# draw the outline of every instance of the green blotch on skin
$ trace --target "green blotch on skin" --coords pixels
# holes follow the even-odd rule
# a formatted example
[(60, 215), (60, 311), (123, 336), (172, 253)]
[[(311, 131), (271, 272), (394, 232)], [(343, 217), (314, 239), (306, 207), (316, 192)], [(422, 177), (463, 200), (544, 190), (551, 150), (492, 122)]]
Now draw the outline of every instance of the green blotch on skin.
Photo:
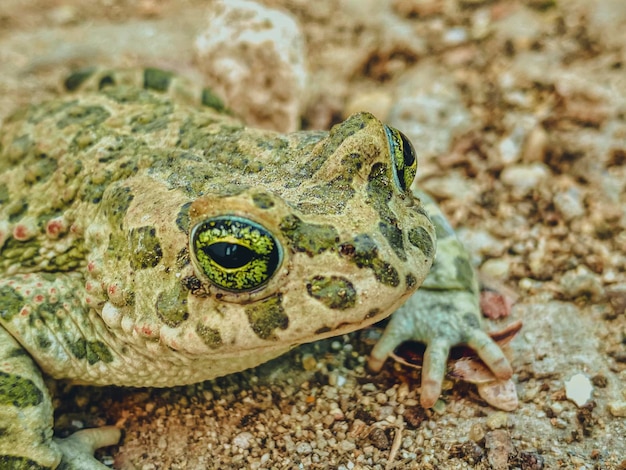
[[(399, 245), (401, 238), (395, 231), (400, 224), (397, 219), (389, 204), (394, 192), (396, 191), (390, 172), (389, 166), (381, 163), (375, 163), (371, 168), (368, 177), (367, 189), (368, 203), (371, 204), (379, 215), (381, 220), (381, 230), (383, 234), (388, 240), (391, 246), (401, 259), (405, 260), (407, 258), (402, 258), (399, 253), (404, 251), (404, 247)], [(383, 223), (387, 226), (383, 231), (382, 227)]]
[(39, 254), (41, 246), (39, 241), (36, 237), (26, 241), (18, 241), (10, 237), (0, 249), (0, 262), (7, 262), (7, 264), (19, 264), (23, 267), (33, 267), (39, 265), (41, 258)]
[(102, 205), (105, 215), (108, 219), (112, 227), (123, 229), (122, 224), (134, 196), (131, 192), (130, 188), (118, 186), (115, 187), (105, 195)]
[(49, 264), (42, 268), (52, 272), (69, 271), (78, 268), (84, 260), (86, 250), (84, 245), (71, 247), (67, 252), (60, 254), (49, 260)]
[(189, 314), (187, 308), (187, 299), (188, 293), (179, 287), (163, 291), (157, 296), (156, 308), (157, 314), (162, 321), (167, 325), (171, 327), (177, 327), (188, 318)]
[[(295, 180), (287, 186), (295, 186), (299, 185), (301, 180), (311, 179), (314, 174), (318, 172), (331, 155), (333, 155), (344, 142), (347, 139), (363, 129), (374, 119), (371, 115), (360, 113), (352, 116), (345, 121), (332, 127), (327, 136), (316, 145), (312, 152), (310, 157), (302, 162), (297, 170), (297, 174), (301, 175), (301, 179)], [(322, 135), (320, 133), (316, 138)]]
[(5, 358), (7, 359), (16, 358), (26, 357), (30, 357), (28, 353), (23, 349), (19, 348), (17, 348), (6, 354)]
[(372, 270), (377, 280), (383, 284), (394, 287), (398, 286), (400, 282), (399, 275), (397, 271), (392, 265), (381, 259), (378, 255), (378, 247), (368, 234), (360, 234), (351, 241), (341, 244), (339, 248), (339, 253), (360, 268), (368, 268)]
[(475, 285), (474, 280), (474, 272), (472, 267), (467, 259), (460, 256), (454, 257), (454, 264), (456, 272), (456, 277), (461, 285), (468, 291), (472, 291)]
[[(35, 144), (29, 135), (25, 134), (14, 138), (8, 145), (7, 144), (4, 148), (0, 147), (2, 151), (2, 157), (0, 160), (0, 172), (3, 172), (15, 165), (27, 161), (32, 156), (35, 146)], [(9, 123), (12, 117), (19, 117), (17, 116), (12, 116), (5, 121)]]
[(419, 249), (429, 258), (433, 257), (435, 252), (435, 247), (432, 239), (429, 233), (422, 227), (418, 226), (410, 229), (408, 233), (408, 239), (411, 244)]
[(8, 322), (11, 321), (14, 316), (19, 313), (24, 303), (24, 298), (14, 289), (8, 286), (0, 286), (0, 318)]
[(207, 325), (198, 324), (196, 327), (196, 332), (198, 335), (209, 348), (213, 349), (217, 349), (223, 344), (219, 330), (205, 326)]
[(177, 215), (176, 220), (176, 225), (183, 233), (188, 234), (189, 232), (190, 221), (189, 210), (192, 202), (188, 202), (183, 204)]
[(146, 68), (144, 71), (144, 81), (143, 86), (145, 89), (149, 89), (161, 92), (167, 91), (171, 83), (173, 73), (165, 70), (154, 68)]
[(2, 183), (1, 185), (0, 183), (0, 205), (4, 205), (6, 204), (10, 201), (10, 197), (8, 187), (6, 184)]
[(36, 386), (34, 382), (29, 379), (16, 375), (0, 371), (0, 405), (9, 406), (14, 406), (18, 408), (25, 408), (31, 406), (36, 406), (42, 403), (44, 395), (42, 391)]
[(210, 88), (203, 88), (201, 96), (201, 104), (204, 106), (209, 107), (221, 112), (225, 110), (225, 106), (223, 102), (219, 97), (214, 94)]
[(52, 343), (49, 337), (42, 333), (38, 333), (35, 337), (35, 341), (37, 345), (37, 347), (41, 350), (47, 350), (52, 344)]
[(331, 309), (344, 310), (355, 306), (357, 296), (356, 291), (352, 283), (348, 280), (342, 277), (336, 276), (313, 276), (307, 283), (307, 291), (310, 296), (318, 300)]
[(261, 339), (275, 341), (279, 338), (274, 334), (274, 330), (279, 329), (285, 330), (289, 324), (289, 320), (282, 305), (282, 296), (279, 294), (268, 298), (251, 306), (246, 307), (245, 310), (250, 325), (255, 334)]
[(27, 212), (29, 207), (28, 202), (23, 197), (22, 199), (14, 201), (6, 206), (6, 213), (10, 222), (16, 222)]
[(334, 247), (339, 240), (339, 235), (336, 229), (331, 225), (322, 225), (306, 223), (294, 215), (289, 215), (282, 219), (280, 224), (280, 228), (282, 232), (289, 240), (296, 251), (305, 252), (310, 256), (316, 255)]
[(35, 160), (32, 164), (28, 165), (27, 170), (24, 176), (24, 183), (31, 184), (44, 182), (49, 179), (57, 168), (57, 160), (48, 156), (47, 154), (38, 154), (34, 160)]
[(382, 234), (386, 239), (389, 244), (395, 253), (401, 260), (406, 261), (407, 258), (404, 247), (403, 234), (401, 230), (395, 225), (385, 222), (381, 221), (379, 224), (379, 228)]
[(145, 269), (157, 266), (162, 258), (162, 251), (158, 237), (156, 235), (156, 229), (151, 226), (144, 226), (130, 230), (130, 265), (133, 270)]
[(68, 76), (64, 82), (64, 85), (67, 91), (75, 91), (94, 74), (97, 68), (92, 66), (90, 67), (86, 67), (75, 71)]
[(132, 118), (131, 122), (132, 126), (131, 131), (134, 133), (148, 133), (166, 129), (169, 123), (170, 119), (169, 113), (163, 113), (156, 111), (151, 112), (144, 112)]
[(99, 340), (89, 341), (83, 338), (81, 338), (75, 341), (67, 341), (68, 350), (78, 359), (86, 359), (91, 366), (101, 361), (107, 363), (113, 362), (113, 356), (106, 344)]
[(110, 113), (101, 106), (94, 106), (74, 105), (66, 110), (65, 116), (57, 121), (57, 128), (63, 129), (71, 125), (76, 125), (82, 128), (94, 126), (98, 126), (110, 117)]
[(352, 186), (352, 178), (349, 178), (344, 175), (340, 175), (329, 182), (324, 182), (320, 184), (309, 187), (301, 193), (303, 201), (298, 203), (298, 209), (305, 214), (340, 214), (344, 211), (347, 204), (355, 195), (356, 191)]
[(274, 205), (274, 201), (271, 195), (266, 193), (256, 193), (252, 195), (252, 199), (255, 206), (261, 209), (271, 209)]
[(7, 455), (0, 455), (0, 468), (4, 469), (17, 470), (51, 470), (51, 467), (43, 466), (32, 460), (26, 457)]

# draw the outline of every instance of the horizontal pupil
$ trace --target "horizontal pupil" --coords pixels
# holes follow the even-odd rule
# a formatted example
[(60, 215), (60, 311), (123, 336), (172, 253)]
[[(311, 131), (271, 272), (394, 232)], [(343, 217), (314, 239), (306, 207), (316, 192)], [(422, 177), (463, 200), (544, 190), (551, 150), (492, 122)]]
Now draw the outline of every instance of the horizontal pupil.
[(202, 248), (207, 255), (222, 267), (229, 269), (239, 268), (249, 263), (253, 258), (254, 252), (246, 247), (241, 245), (225, 242), (217, 242)]

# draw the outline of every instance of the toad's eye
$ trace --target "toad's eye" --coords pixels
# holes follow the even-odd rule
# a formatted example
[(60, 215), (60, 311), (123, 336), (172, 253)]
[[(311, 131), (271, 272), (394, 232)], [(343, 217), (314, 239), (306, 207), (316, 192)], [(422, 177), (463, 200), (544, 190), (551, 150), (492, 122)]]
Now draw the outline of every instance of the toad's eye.
[(245, 292), (254, 290), (266, 284), (276, 271), (282, 259), (282, 249), (275, 237), (263, 226), (246, 218), (226, 215), (208, 219), (199, 223), (191, 230), (191, 251), (195, 266), (201, 276), (206, 278), (217, 287), (233, 292)]
[(388, 126), (384, 126), (390, 150), (393, 167), (393, 171), (394, 181), (399, 188), (403, 191), (407, 191), (410, 187), (416, 174), (417, 168), (417, 160), (414, 147), (408, 138), (401, 132), (394, 128)]

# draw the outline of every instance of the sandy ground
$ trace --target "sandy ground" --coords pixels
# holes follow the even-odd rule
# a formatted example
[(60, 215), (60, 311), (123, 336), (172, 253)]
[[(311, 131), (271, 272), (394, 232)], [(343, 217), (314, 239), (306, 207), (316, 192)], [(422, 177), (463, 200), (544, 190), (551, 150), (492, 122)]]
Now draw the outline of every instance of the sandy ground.
[[(275, 97), (275, 91), (249, 90), (272, 104), (281, 99), (296, 112), (278, 125), (266, 117), (269, 126), (302, 124), (306, 127), (327, 128), (354, 110), (367, 109), (404, 131), (413, 141), (420, 156), (419, 182), (437, 199), (474, 255), (481, 274), (519, 296), (510, 317), (488, 323), (493, 330), (520, 319), (525, 327), (510, 346), (520, 407), (509, 414), (486, 405), (471, 384), (449, 381), (434, 411), (419, 408), (419, 372), (389, 363), (385, 371), (375, 376), (365, 368), (365, 358), (377, 335), (376, 329), (306, 346), (257, 369), (210, 382), (167, 390), (90, 389), (56, 384), (57, 432), (63, 434), (84, 426), (119, 424), (126, 434), (120, 446), (100, 451), (101, 460), (117, 469), (294, 468), (387, 469), (396, 468), (477, 469), (626, 469), (626, 3), (621, 0), (572, 1), (392, 0), (266, 0), (265, 6), (281, 9), (297, 21), (303, 42), (286, 47), (295, 56), (285, 71), (306, 71), (304, 90)], [(207, 23), (206, 9), (214, 3), (195, 0), (87, 1), (2, 0), (0, 16), (0, 118), (22, 103), (50, 96), (70, 68), (95, 63), (118, 66), (155, 65), (212, 81), (193, 42), (202, 32), (214, 32)], [(577, 375), (591, 388), (586, 404), (574, 404), (565, 384)], [(242, 117), (259, 121), (252, 111)], [(268, 45), (279, 51), (285, 44)]]

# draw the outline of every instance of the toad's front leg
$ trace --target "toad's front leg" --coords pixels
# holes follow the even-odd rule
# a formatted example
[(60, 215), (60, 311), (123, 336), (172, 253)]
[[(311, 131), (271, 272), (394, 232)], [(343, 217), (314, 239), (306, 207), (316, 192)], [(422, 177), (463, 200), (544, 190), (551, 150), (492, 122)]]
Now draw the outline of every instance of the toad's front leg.
[[(46, 288), (49, 282), (37, 275), (26, 275), (0, 280), (0, 468), (9, 470), (16, 469), (38, 469), (103, 470), (108, 468), (93, 457), (93, 449), (118, 443), (121, 431), (111, 426), (80, 431), (65, 439), (53, 438), (53, 409), (51, 399), (38, 366), (24, 347), (4, 328), (8, 325), (30, 329), (33, 334), (27, 336), (40, 342), (29, 346), (54, 349), (54, 337), (43, 320), (23, 313), (35, 311), (34, 296), (27, 295)], [(57, 282), (55, 286), (62, 296), (62, 282)], [(76, 291), (76, 286), (68, 285), (69, 292)]]
[(466, 344), (475, 350), (479, 356), (499, 379), (506, 380), (512, 376), (512, 368), (500, 348), (481, 328), (481, 316), (479, 304), (479, 288), (476, 274), (469, 261), (469, 256), (455, 235), (452, 229), (432, 199), (423, 193), (418, 193), (437, 230), (437, 256), (430, 273), (421, 287), (403, 306), (394, 313), (382, 337), (372, 351), (369, 362), (370, 369), (379, 371), (387, 358), (403, 341), (414, 340), (427, 345), (423, 363), (421, 404), (425, 407), (432, 407), (440, 395), (450, 349), (457, 344)]

